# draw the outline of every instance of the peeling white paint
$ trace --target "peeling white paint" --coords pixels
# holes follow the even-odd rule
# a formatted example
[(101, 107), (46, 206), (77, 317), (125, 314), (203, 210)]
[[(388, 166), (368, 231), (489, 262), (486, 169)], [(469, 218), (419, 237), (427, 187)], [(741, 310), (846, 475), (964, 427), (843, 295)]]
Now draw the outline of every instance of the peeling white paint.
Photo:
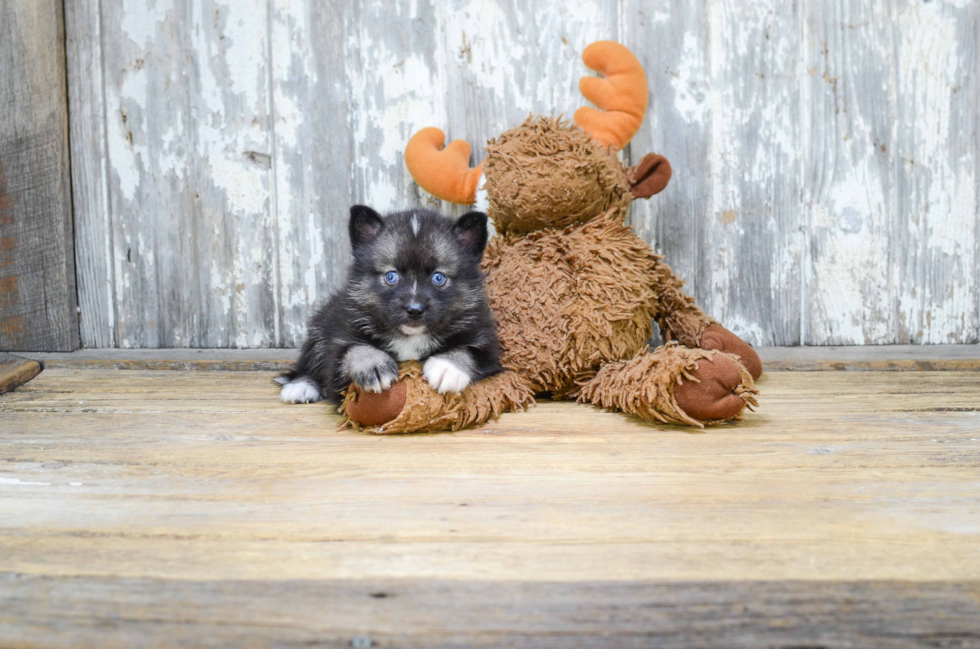
[(675, 108), (684, 118), (688, 122), (694, 122), (703, 123), (708, 106), (707, 95), (708, 82), (703, 74), (702, 53), (699, 48), (699, 43), (694, 34), (689, 32), (684, 34), (683, 47), (676, 71), (672, 73), (671, 83), (675, 91)]
[(360, 154), (356, 165), (365, 182), (364, 197), (376, 209), (385, 213), (403, 207), (394, 178), (401, 175), (403, 170), (401, 154), (406, 142), (420, 126), (419, 121), (434, 112), (433, 92), (435, 73), (419, 55), (410, 54), (403, 56), (401, 52), (389, 49), (383, 41), (374, 42), (366, 29), (361, 35), (365, 40), (361, 54), (365, 59), (360, 70), (350, 70), (353, 96), (360, 98), (360, 107), (352, 116), (354, 141), (358, 143), (370, 143), (370, 149), (363, 146), (358, 147)]
[(122, 10), (122, 18), (120, 22), (120, 27), (123, 33), (127, 36), (140, 48), (145, 49), (154, 36), (159, 25), (167, 18), (167, 14), (174, 9), (172, 0), (124, 0)]
[[(968, 342), (980, 338), (975, 61), (978, 4), (969, 0), (887, 3), (780, 3), (773, 0), (712, 0), (704, 5), (650, 5), (634, 0), (547, 1), (518, 10), (505, 4), (463, 0), (449, 5), (418, 0), (321, 5), (305, 0), (218, 0), (205, 6), (188, 0), (101, 0), (105, 69), (91, 78), (104, 86), (113, 276), (118, 345), (266, 346), (301, 342), (310, 308), (340, 283), (348, 253), (345, 226), (350, 202), (367, 202), (384, 211), (423, 203), (459, 213), (459, 209), (418, 194), (401, 158), (406, 141), (421, 127), (435, 126), (474, 145), (473, 163), (483, 158), (482, 144), (534, 112), (569, 115), (585, 101), (578, 92), (582, 49), (591, 41), (617, 37), (634, 47), (651, 80), (651, 109), (629, 157), (652, 150), (669, 155), (675, 175), (666, 193), (634, 207), (635, 222), (686, 281), (706, 310), (754, 343)], [(103, 246), (78, 255), (106, 255)]]
[(914, 283), (919, 300), (901, 299), (900, 315), (908, 328), (907, 334), (916, 342), (943, 343), (963, 341), (964, 331), (971, 331), (975, 340), (978, 326), (976, 274), (977, 256), (977, 194), (976, 149), (963, 147), (976, 132), (976, 101), (957, 94), (976, 74), (976, 53), (969, 49), (962, 58), (959, 50), (963, 44), (956, 29), (965, 5), (938, 3), (912, 3), (898, 12), (898, 90), (907, 115), (914, 116), (905, 132), (908, 150), (902, 150), (902, 172), (909, 178), (909, 239), (922, 248), (920, 255), (924, 263), (908, 270), (902, 279)]

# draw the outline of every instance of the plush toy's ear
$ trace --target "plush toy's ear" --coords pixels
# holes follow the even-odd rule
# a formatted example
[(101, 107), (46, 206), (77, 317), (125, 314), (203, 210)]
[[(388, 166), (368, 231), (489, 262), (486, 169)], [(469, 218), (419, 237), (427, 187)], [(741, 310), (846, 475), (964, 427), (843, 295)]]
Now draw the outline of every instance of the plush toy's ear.
[(359, 205), (353, 205), (350, 210), (349, 232), (352, 248), (356, 249), (374, 240), (384, 227), (383, 217), (370, 207)]
[(639, 163), (628, 170), (628, 175), (632, 193), (635, 198), (648, 198), (664, 190), (672, 177), (672, 169), (668, 160), (661, 155), (651, 153), (644, 156)]
[(462, 140), (455, 140), (443, 149), (445, 135), (439, 128), (429, 127), (421, 130), (413, 136), (406, 147), (404, 158), (409, 171), (416, 182), (424, 189), (438, 198), (458, 204), (472, 204), (476, 202), (476, 192), (482, 173), (480, 166), (469, 168), (470, 145)]
[(581, 57), (587, 67), (602, 74), (604, 78), (584, 77), (579, 82), (580, 92), (601, 110), (590, 107), (579, 108), (574, 115), (575, 123), (597, 140), (617, 149), (625, 147), (642, 125), (649, 99), (647, 79), (643, 68), (638, 59), (623, 45), (610, 41), (598, 41), (585, 48)]
[(459, 218), (453, 227), (454, 232), (465, 249), (475, 256), (480, 256), (485, 248), (488, 240), (487, 215), (481, 212), (475, 211), (466, 214)]

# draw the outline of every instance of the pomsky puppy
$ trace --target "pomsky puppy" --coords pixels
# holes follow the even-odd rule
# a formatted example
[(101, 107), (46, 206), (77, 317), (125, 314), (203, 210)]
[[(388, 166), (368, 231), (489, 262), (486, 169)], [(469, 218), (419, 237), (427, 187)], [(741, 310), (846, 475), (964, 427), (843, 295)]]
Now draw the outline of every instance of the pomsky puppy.
[(486, 214), (473, 211), (455, 220), (421, 208), (382, 216), (368, 206), (351, 207), (349, 230), (353, 256), (345, 286), (316, 311), (308, 324), (308, 336), (294, 369), (276, 378), (283, 403), (310, 403), (324, 398), (335, 404), (341, 403), (341, 392), (352, 382), (370, 392), (382, 392), (398, 379), (398, 361), (424, 360), (424, 377), (438, 393), (459, 392), (471, 383), (502, 371), (494, 322), (486, 300), (480, 263), (488, 237)]

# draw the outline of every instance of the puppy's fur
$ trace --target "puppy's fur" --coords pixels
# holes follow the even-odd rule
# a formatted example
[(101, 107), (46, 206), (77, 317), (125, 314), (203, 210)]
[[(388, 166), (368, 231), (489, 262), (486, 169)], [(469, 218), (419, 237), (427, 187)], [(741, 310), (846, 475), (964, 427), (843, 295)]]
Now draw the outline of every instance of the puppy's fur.
[(311, 317), (307, 338), (295, 368), (277, 378), (284, 403), (315, 402), (322, 398), (339, 405), (342, 391), (352, 382), (371, 393), (386, 390), (398, 377), (398, 361), (424, 360), (424, 377), (440, 393), (461, 391), (470, 383), (500, 372), (498, 344), (493, 320), (486, 300), (480, 262), (488, 238), (486, 214), (472, 211), (456, 221), (422, 209), (391, 214), (385, 218), (366, 206), (353, 206), (349, 226), (353, 255), (346, 285)]

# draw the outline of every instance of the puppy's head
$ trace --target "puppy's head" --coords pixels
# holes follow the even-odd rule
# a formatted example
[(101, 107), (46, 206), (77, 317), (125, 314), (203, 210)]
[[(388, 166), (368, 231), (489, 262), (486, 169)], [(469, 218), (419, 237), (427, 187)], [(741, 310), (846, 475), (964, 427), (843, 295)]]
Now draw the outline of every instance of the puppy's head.
[(372, 334), (388, 337), (427, 335), (439, 339), (464, 329), (482, 315), (478, 307), (484, 301), (483, 280), (479, 266), (488, 236), (486, 214), (473, 211), (455, 220), (424, 209), (393, 213), (384, 218), (368, 206), (353, 206), (349, 226), (354, 261), (351, 280), (352, 298), (362, 313), (361, 318), (373, 329)]

